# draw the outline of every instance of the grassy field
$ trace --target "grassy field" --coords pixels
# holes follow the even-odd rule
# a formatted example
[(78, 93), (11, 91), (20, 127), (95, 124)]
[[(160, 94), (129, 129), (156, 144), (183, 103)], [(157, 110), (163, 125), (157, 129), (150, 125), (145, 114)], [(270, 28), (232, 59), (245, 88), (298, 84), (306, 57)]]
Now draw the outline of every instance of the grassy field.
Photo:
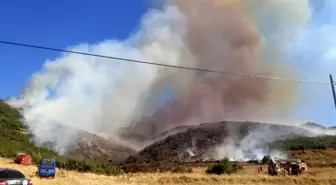
[(59, 169), (57, 172), (57, 177), (54, 179), (40, 179), (34, 175), (37, 168), (34, 166), (25, 166), (13, 164), (11, 160), (0, 158), (0, 167), (5, 167), (17, 169), (23, 172), (27, 177), (32, 179), (34, 185), (61, 185), (83, 184), (94, 185), (124, 185), (128, 184), (138, 185), (142, 185), (146, 184), (151, 185), (163, 184), (167, 185), (188, 184), (194, 184), (199, 185), (203, 184), (212, 185), (220, 184), (241, 185), (268, 185), (281, 184), (292, 185), (296, 184), (315, 185), (336, 184), (336, 179), (335, 175), (336, 169), (328, 167), (321, 168), (317, 167), (308, 169), (310, 171), (302, 176), (280, 177), (272, 177), (267, 175), (267, 167), (263, 166), (264, 172), (258, 174), (257, 167), (259, 166), (244, 166), (244, 170), (234, 175), (209, 175), (205, 174), (205, 168), (194, 168), (194, 172), (190, 174), (157, 173), (146, 174), (142, 173), (137, 173), (117, 176), (115, 177), (111, 176), (111, 177), (87, 173), (71, 172), (67, 172), (61, 173)]
[(288, 152), (290, 158), (298, 158), (304, 160), (310, 166), (318, 167), (329, 166), (335, 166), (336, 168), (336, 150), (334, 149), (330, 149), (328, 150), (301, 150)]

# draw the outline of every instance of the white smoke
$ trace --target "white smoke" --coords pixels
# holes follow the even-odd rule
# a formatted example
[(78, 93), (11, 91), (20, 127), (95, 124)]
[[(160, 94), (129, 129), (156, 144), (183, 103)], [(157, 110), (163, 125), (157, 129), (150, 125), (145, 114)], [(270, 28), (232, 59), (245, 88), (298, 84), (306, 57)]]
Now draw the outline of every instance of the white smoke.
[[(24, 121), (29, 127), (34, 136), (34, 141), (38, 146), (50, 140), (57, 144), (56, 149), (60, 153), (76, 136), (76, 130), (70, 131), (56, 125), (60, 124), (100, 135), (118, 136), (118, 129), (127, 125), (140, 114), (141, 103), (148, 95), (148, 89), (156, 79), (166, 73), (158, 70), (162, 69), (152, 65), (129, 63), (121, 61), (74, 54), (65, 54), (53, 61), (46, 61), (41, 71), (34, 74), (30, 82), (19, 99), (11, 100), (11, 104), (19, 103), (31, 105), (23, 110)], [(173, 65), (177, 65), (181, 58), (180, 53), (183, 49), (184, 19), (176, 8), (168, 6), (164, 9), (150, 11), (144, 17), (141, 30), (126, 41), (107, 40), (96, 44), (82, 44), (68, 48), (72, 50), (110, 56), (116, 56)]]
[[(272, 157), (287, 158), (287, 154), (279, 150), (275, 149), (272, 149), (267, 145), (277, 140), (287, 138), (287, 136), (293, 134), (290, 129), (287, 131), (282, 130), (281, 133), (277, 132), (270, 127), (265, 125), (266, 126), (261, 126), (255, 129), (251, 130), (249, 134), (242, 139), (241, 141), (237, 142), (234, 137), (225, 138), (224, 143), (219, 146), (215, 148), (215, 150), (213, 154), (215, 159), (223, 159), (224, 157), (228, 157), (233, 159), (237, 161), (260, 160), (265, 156), (268, 155)], [(307, 136), (311, 133), (300, 133)]]
[[(256, 3), (255, 1), (246, 1), (248, 5), (247, 7), (249, 14), (256, 24), (259, 31), (263, 38), (263, 42), (261, 50), (263, 54), (262, 62), (266, 62), (265, 65), (276, 65), (276, 62), (269, 63), (269, 61), (278, 61), (283, 62), (283, 53), (287, 53), (292, 44), (293, 39), (300, 35), (304, 29), (305, 26), (311, 17), (312, 11), (308, 0), (297, 1), (295, 0), (261, 0)], [(276, 133), (267, 129), (267, 127), (263, 127), (251, 131), (245, 138), (237, 143), (234, 136), (225, 139), (223, 143), (215, 149), (213, 156), (217, 159), (221, 159), (227, 157), (240, 161), (255, 160), (261, 160), (264, 156), (269, 155), (273, 157), (286, 158), (286, 154), (277, 150), (272, 150), (267, 147), (267, 144), (280, 138), (281, 133)], [(275, 119), (267, 116), (274, 114), (268, 114), (267, 112), (271, 113), (273, 107), (265, 106), (266, 111), (262, 111), (263, 115), (254, 115), (259, 119), (254, 121), (262, 121), (273, 123), (288, 125), (294, 125), (292, 121), (284, 121), (284, 118)], [(280, 97), (284, 97), (284, 94), (279, 94), (284, 92), (279, 85), (280, 88), (275, 87), (273, 90), (273, 95), (278, 94), (279, 100), (275, 99), (272, 101), (281, 101)], [(289, 110), (286, 106), (285, 114)], [(271, 50), (282, 51), (277, 53)], [(285, 97), (288, 98), (295, 98), (293, 97)], [(287, 74), (291, 73), (289, 70)], [(252, 121), (253, 118), (248, 120)], [(277, 108), (275, 111), (279, 111)]]
[[(47, 61), (40, 72), (34, 74), (30, 82), (19, 99), (14, 100), (10, 103), (22, 103), (32, 105), (23, 110), (24, 120), (34, 135), (34, 142), (39, 145), (49, 141), (56, 142), (56, 151), (61, 152), (76, 138), (78, 128), (98, 135), (118, 137), (118, 131), (130, 124), (156, 105), (155, 100), (152, 105), (142, 104), (155, 95), (150, 88), (162, 78), (170, 74), (174, 73), (171, 79), (178, 90), (185, 88), (184, 84), (189, 83), (192, 78), (190, 73), (150, 65), (129, 63), (121, 61), (73, 54), (65, 54), (55, 60)], [(174, 65), (194, 66), (195, 61), (184, 45), (184, 38), (187, 28), (187, 20), (176, 7), (167, 5), (162, 9), (149, 11), (143, 18), (140, 31), (125, 41), (108, 40), (95, 44), (85, 43), (68, 48), (73, 50), (103, 55), (123, 57)], [(310, 17), (311, 11), (308, 5), (308, 0), (259, 0), (248, 4), (249, 13), (255, 21), (259, 30), (264, 38), (264, 42), (261, 49), (263, 54), (262, 62), (275, 60), (277, 52), (272, 52), (275, 46), (286, 50), (287, 43)], [(256, 137), (252, 136), (247, 140), (242, 141), (242, 147), (252, 149), (258, 147), (258, 139), (250, 144)], [(238, 158), (245, 158), (239, 148), (232, 148), (228, 151), (236, 150), (238, 154), (228, 153)], [(62, 124), (76, 129), (70, 130), (60, 127), (56, 124)], [(255, 155), (259, 156), (264, 152), (256, 150)], [(284, 93), (279, 89), (275, 89), (273, 93)], [(270, 67), (274, 68), (275, 63), (269, 62)], [(207, 118), (211, 119), (212, 113)]]
[[(260, 160), (265, 156), (269, 155), (273, 158), (282, 158), (284, 159), (288, 157), (286, 152), (277, 149), (273, 149), (268, 146), (272, 142), (292, 137), (294, 132), (295, 133), (302, 136), (311, 137), (326, 135), (336, 135), (336, 130), (320, 127), (315, 126), (307, 125), (308, 121), (303, 121), (299, 123), (288, 122), (290, 123), (283, 122), (280, 124), (275, 122), (271, 122), (266, 125), (257, 128), (250, 131), (249, 134), (239, 141), (234, 137), (234, 130), (232, 136), (225, 138), (224, 142), (220, 145), (216, 147), (213, 153), (213, 157), (218, 160), (228, 157), (233, 159), (237, 161)], [(296, 131), (289, 127), (285, 130), (278, 133), (276, 129), (272, 129), (271, 125), (283, 125), (294, 126), (298, 129), (303, 129)]]

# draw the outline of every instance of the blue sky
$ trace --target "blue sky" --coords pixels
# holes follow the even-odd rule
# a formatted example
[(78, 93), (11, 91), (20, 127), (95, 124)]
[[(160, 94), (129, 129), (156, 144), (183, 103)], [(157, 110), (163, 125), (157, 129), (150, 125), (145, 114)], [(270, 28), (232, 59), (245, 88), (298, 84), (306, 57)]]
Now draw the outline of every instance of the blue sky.
[[(106, 0), (86, 1), (72, 0), (44, 1), (40, 0), (32, 1), (4, 0), (0, 2), (0, 40), (12, 41), (53, 47), (58, 48), (63, 48), (85, 42), (92, 43), (101, 41), (107, 39), (124, 39), (137, 29), (140, 19), (143, 14), (150, 6), (149, 0)], [(328, 74), (332, 73), (336, 76), (333, 72), (336, 68), (336, 64), (333, 64), (323, 58), (325, 51), (332, 49), (336, 44), (332, 46), (326, 44), (328, 40), (328, 36), (332, 37), (331, 28), (335, 24), (336, 20), (331, 18), (333, 8), (325, 8), (322, 3), (329, 0), (310, 0), (314, 3), (315, 11), (314, 16), (307, 28), (306, 36), (300, 40), (297, 48), (293, 50), (290, 57), (296, 61), (295, 65), (302, 66), (302, 71), (304, 71), (304, 78), (309, 80), (328, 81)], [(0, 83), (1, 85), (0, 98), (4, 98), (18, 95), (21, 89), (33, 73), (41, 69), (44, 62), (48, 59), (52, 59), (60, 55), (57, 52), (38, 50), (5, 45), (0, 45), (0, 58), (1, 62), (0, 75)], [(309, 119), (327, 125), (336, 125), (336, 113), (332, 99), (332, 95), (329, 87), (323, 86), (309, 86), (307, 85), (302, 88), (300, 101), (302, 106), (297, 109), (293, 114), (295, 119)], [(301, 102), (313, 101), (314, 98), (315, 102), (306, 104)], [(323, 26), (327, 27), (323, 30), (318, 30), (318, 28)], [(318, 94), (318, 97), (313, 96)]]
[[(130, 33), (135, 31), (142, 15), (148, 7), (149, 3), (145, 0), (97, 0), (95, 1), (69, 0), (46, 1), (40, 0), (32, 1), (4, 0), (0, 2), (0, 39), (5, 40), (59, 48), (63, 48), (86, 42), (92, 43), (101, 41), (105, 39), (114, 38), (123, 39), (128, 37)], [(46, 59), (52, 59), (60, 55), (56, 52), (16, 47), (5, 45), (0, 45), (0, 60), (2, 66), (0, 69), (0, 83), (1, 85), (0, 98), (16, 95), (18, 95), (21, 89), (32, 74), (41, 68)]]
[[(335, 13), (336, 7), (336, 2), (331, 0), (310, 0), (313, 8), (313, 16), (301, 36), (301, 38), (294, 42), (294, 46), (288, 57), (290, 58), (297, 70), (302, 74), (302, 78), (311, 81), (329, 82), (329, 73), (333, 75), (335, 81), (336, 75), (336, 39), (335, 35), (336, 25)], [(332, 95), (331, 87), (326, 85), (320, 85), (302, 84), (300, 87), (299, 96), (302, 97), (298, 99), (299, 105), (293, 113), (293, 118), (299, 119), (312, 120), (327, 126), (336, 126), (336, 112)]]

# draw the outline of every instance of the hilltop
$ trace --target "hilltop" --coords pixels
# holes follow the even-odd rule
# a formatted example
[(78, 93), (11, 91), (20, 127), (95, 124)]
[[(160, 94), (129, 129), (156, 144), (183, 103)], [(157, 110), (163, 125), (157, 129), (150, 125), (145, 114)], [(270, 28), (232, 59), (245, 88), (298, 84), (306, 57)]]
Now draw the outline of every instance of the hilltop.
[(314, 122), (308, 122), (306, 123), (301, 125), (301, 127), (308, 129), (314, 129), (318, 131), (324, 132), (328, 132), (329, 131), (334, 132), (336, 128), (336, 126), (327, 127), (316, 123)]
[(318, 124), (314, 122), (308, 122), (304, 124), (301, 126), (314, 128), (323, 129), (327, 129), (329, 128), (322, 125)]

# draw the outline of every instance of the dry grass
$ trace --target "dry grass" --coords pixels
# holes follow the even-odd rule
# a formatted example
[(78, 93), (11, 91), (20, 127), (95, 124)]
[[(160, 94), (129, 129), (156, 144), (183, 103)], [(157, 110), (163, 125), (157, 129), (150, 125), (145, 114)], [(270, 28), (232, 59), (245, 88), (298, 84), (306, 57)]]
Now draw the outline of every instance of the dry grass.
[[(194, 168), (194, 172), (190, 174), (155, 173), (149, 174), (140, 173), (123, 175), (116, 177), (101, 176), (93, 174), (73, 172), (66, 172), (62, 175), (59, 170), (56, 179), (40, 179), (34, 175), (36, 168), (35, 166), (24, 166), (13, 164), (12, 165), (11, 160), (0, 158), (0, 167), (14, 168), (20, 170), (33, 180), (34, 185), (61, 185), (83, 184), (92, 185), (127, 185), (142, 185), (146, 184), (151, 185), (162, 184), (167, 185), (188, 184), (199, 185), (203, 184), (212, 185), (220, 184), (241, 185), (272, 185), (279, 184), (292, 185), (296, 184), (315, 185), (322, 185), (331, 184), (336, 185), (336, 177), (333, 177), (336, 171), (335, 168), (319, 168), (309, 169), (309, 173), (296, 177), (297, 176), (285, 177), (272, 177), (267, 175), (266, 172), (258, 173), (256, 166), (245, 166), (244, 170), (235, 175), (224, 175), (220, 176), (204, 174), (205, 168)], [(268, 168), (264, 167), (264, 171)]]
[(301, 150), (297, 151), (293, 151), (289, 152), (289, 156), (295, 158), (299, 158), (306, 161), (311, 166), (329, 166), (333, 164), (336, 164), (336, 150)]

